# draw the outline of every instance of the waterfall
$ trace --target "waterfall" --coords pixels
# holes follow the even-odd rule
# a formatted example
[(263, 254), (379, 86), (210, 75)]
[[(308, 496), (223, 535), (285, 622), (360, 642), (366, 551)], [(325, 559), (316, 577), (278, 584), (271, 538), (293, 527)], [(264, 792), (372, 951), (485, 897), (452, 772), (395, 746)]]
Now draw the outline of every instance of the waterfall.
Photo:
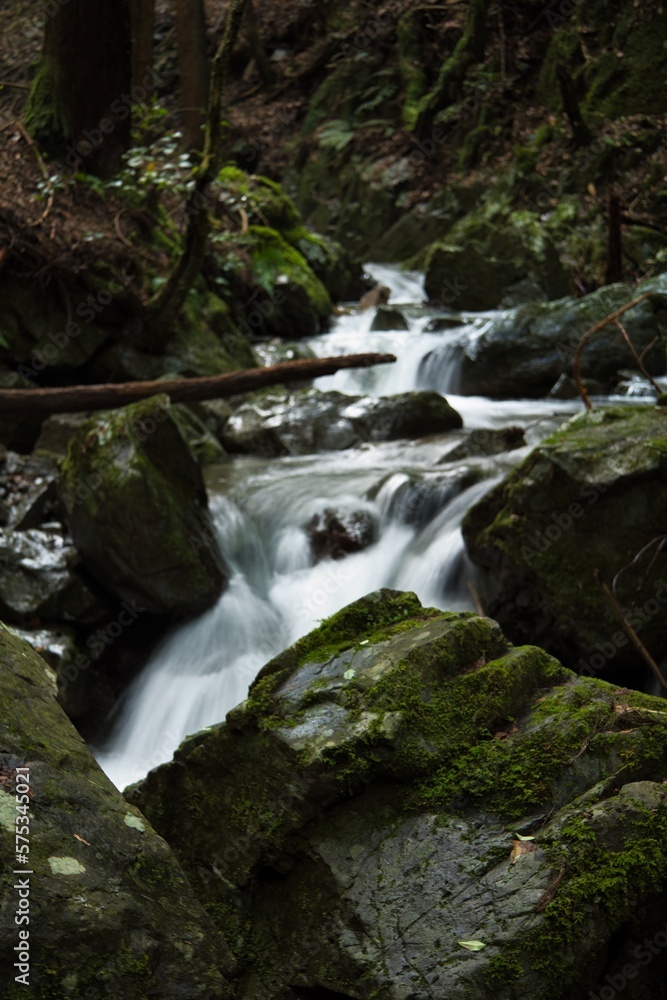
[[(472, 607), (466, 583), (475, 576), (464, 551), (459, 525), (466, 510), (526, 452), (520, 451), (488, 458), (440, 464), (443, 455), (463, 434), (458, 431), (419, 442), (393, 442), (342, 452), (268, 460), (240, 456), (210, 476), (208, 484), (213, 518), (231, 574), (229, 586), (214, 608), (168, 635), (121, 700), (111, 737), (96, 753), (99, 762), (119, 788), (144, 776), (151, 768), (168, 759), (185, 736), (223, 720), (227, 711), (246, 697), (250, 682), (264, 663), (346, 604), (380, 587), (413, 590), (426, 605), (459, 610)], [(352, 394), (381, 395), (428, 387), (443, 392), (455, 383), (455, 346), (469, 327), (474, 336), (489, 318), (468, 317), (440, 332), (427, 329), (433, 317), (422, 305), (421, 276), (378, 265), (371, 269), (375, 280), (392, 288), (391, 304), (401, 305), (409, 327), (408, 331), (370, 332), (374, 311), (340, 316), (330, 331), (308, 342), (318, 355), (376, 350), (396, 353), (398, 363), (372, 369), (342, 372), (318, 381), (318, 387)], [(366, 514), (376, 525), (376, 539), (370, 547), (341, 559), (315, 560), (306, 529), (311, 517), (328, 509)], [(541, 420), (558, 408), (564, 416), (567, 405), (541, 401), (499, 403), (479, 398), (447, 397), (463, 415), (466, 427), (493, 427)], [(549, 429), (539, 423), (533, 435), (538, 439)]]

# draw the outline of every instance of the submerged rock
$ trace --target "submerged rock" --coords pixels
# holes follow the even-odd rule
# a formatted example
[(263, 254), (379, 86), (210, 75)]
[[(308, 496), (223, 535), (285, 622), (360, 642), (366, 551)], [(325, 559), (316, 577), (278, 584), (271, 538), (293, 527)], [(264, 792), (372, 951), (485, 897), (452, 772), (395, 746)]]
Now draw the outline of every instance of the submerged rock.
[[(453, 1000), (558, 1000), (589, 993), (604, 965), (596, 957), (614, 935), (616, 953), (664, 927), (667, 811), (667, 718), (664, 702), (576, 676), (537, 647), (511, 648), (495, 622), (469, 614), (424, 609), (413, 595), (382, 590), (351, 605), (266, 665), (252, 686), (249, 700), (229, 714), (226, 721), (184, 741), (174, 759), (125, 792), (170, 843), (240, 960), (235, 996), (249, 1000), (326, 996), (426, 1000), (444, 996)], [(628, 984), (627, 997), (637, 1000), (658, 981), (665, 962), (658, 960)]]
[(181, 434), (179, 420), (172, 413), (167, 397), (155, 397), (122, 409), (98, 415), (80, 428), (73, 438), (62, 471), (61, 491), (74, 541), (88, 570), (118, 599), (135, 599), (144, 610), (160, 614), (191, 615), (204, 611), (216, 601), (225, 584), (226, 575), (208, 513), (206, 492), (201, 472)]
[(375, 442), (425, 436), (462, 427), (462, 418), (439, 393), (429, 391), (409, 392), (387, 397), (354, 397), (334, 391), (324, 392), (310, 388), (291, 391), (273, 389), (251, 394), (229, 419), (221, 433), (222, 442), (229, 451), (269, 456), (312, 453), (322, 450), (341, 450), (357, 446), (366, 441)]
[(630, 664), (640, 670), (643, 662), (621, 628), (602, 591), (601, 582), (615, 583), (616, 597), (648, 649), (658, 656), (667, 644), (667, 555), (660, 543), (664, 530), (662, 512), (667, 502), (667, 412), (659, 407), (613, 407), (579, 414), (539, 445), (525, 460), (466, 514), (462, 530), (471, 558), (482, 569), (478, 585), (485, 610), (500, 622), (514, 641), (538, 642), (587, 673)]
[[(82, 740), (55, 701), (55, 687), (49, 668), (17, 635), (0, 624), (0, 860), (0, 982), (5, 983), (6, 996), (66, 997), (101, 1000), (110, 996), (205, 1000), (227, 997), (224, 975), (232, 968), (229, 953), (189, 885), (173, 854), (137, 809), (129, 806), (97, 765)], [(29, 958), (25, 968), (16, 969), (22, 943)], [(17, 924), (14, 913), (27, 912), (30, 920)], [(28, 970), (28, 979), (15, 985), (15, 977)], [(19, 852), (29, 863), (19, 864)]]
[[(661, 275), (643, 283), (634, 290), (620, 284), (601, 288), (581, 299), (568, 298), (553, 302), (529, 304), (506, 312), (490, 321), (484, 330), (459, 338), (458, 371), (456, 391), (466, 395), (486, 395), (498, 398), (535, 397), (547, 394), (563, 372), (571, 374), (574, 355), (581, 338), (589, 328), (643, 293), (651, 293), (651, 297), (623, 314), (622, 321), (637, 351), (641, 354), (656, 338), (660, 341), (667, 317), (667, 275)], [(603, 328), (590, 339), (583, 352), (581, 371), (585, 378), (606, 381), (613, 386), (617, 370), (626, 368), (631, 359), (631, 353), (619, 329), (612, 323)], [(666, 373), (664, 348), (654, 346), (643, 358), (647, 369), (653, 375)]]

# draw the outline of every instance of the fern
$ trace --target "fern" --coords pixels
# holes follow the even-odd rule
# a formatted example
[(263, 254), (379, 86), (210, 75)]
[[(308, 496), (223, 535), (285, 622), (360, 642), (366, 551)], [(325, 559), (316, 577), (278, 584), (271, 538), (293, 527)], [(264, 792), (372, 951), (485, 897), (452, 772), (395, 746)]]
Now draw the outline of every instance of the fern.
[(347, 121), (339, 119), (334, 119), (323, 126), (318, 135), (318, 143), (322, 148), (340, 151), (344, 149), (354, 138), (354, 132)]

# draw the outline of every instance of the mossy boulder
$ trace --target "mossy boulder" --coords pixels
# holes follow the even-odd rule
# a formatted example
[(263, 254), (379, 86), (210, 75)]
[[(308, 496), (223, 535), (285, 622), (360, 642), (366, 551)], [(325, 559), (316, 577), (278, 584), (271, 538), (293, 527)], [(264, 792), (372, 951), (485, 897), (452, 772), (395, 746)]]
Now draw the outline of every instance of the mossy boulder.
[(179, 430), (179, 422), (170, 409), (167, 397), (154, 397), (123, 409), (99, 414), (79, 429), (71, 441), (62, 469), (61, 492), (74, 542), (88, 570), (118, 599), (135, 599), (141, 608), (158, 614), (183, 615), (199, 614), (215, 603), (225, 584), (226, 574), (209, 519), (206, 492), (200, 469)]
[[(0, 980), (6, 1000), (17, 1000), (26, 995), (52, 1000), (99, 1000), (113, 996), (137, 1000), (150, 996), (181, 1000), (185, 997), (209, 1000), (228, 996), (224, 976), (232, 967), (230, 954), (202, 908), (171, 851), (136, 808), (130, 807), (103, 773), (56, 701), (52, 672), (30, 646), (9, 629), (0, 624), (0, 860)], [(27, 945), (29, 978), (15, 981), (27, 969), (15, 967), (22, 954), (15, 950), (19, 944)], [(15, 913), (27, 913), (29, 921), (15, 922)]]
[(248, 174), (236, 167), (226, 166), (219, 175), (218, 182), (220, 187), (219, 204), (227, 215), (241, 219), (245, 216), (251, 225), (269, 228), (279, 233), (287, 243), (300, 253), (314, 273), (322, 282), (333, 300), (354, 299), (362, 282), (362, 271), (358, 262), (354, 262), (345, 249), (336, 241), (323, 237), (304, 226), (301, 216), (294, 203), (278, 183), (260, 175)]
[[(533, 303), (509, 310), (491, 320), (480, 333), (477, 328), (471, 337), (465, 336), (459, 340), (457, 391), (464, 395), (485, 395), (498, 398), (537, 397), (548, 393), (563, 372), (571, 374), (574, 354), (585, 332), (612, 313), (645, 293), (651, 296), (622, 315), (621, 320), (639, 354), (653, 344), (643, 363), (654, 376), (667, 371), (662, 335), (667, 327), (667, 275), (660, 275), (642, 283), (634, 290), (620, 283), (604, 287), (580, 299), (567, 298), (550, 303)], [(583, 377), (608, 383), (610, 389), (616, 383), (616, 372), (632, 363), (632, 354), (618, 327), (611, 322), (591, 337), (582, 353), (581, 370)]]
[(439, 302), (450, 308), (483, 311), (505, 304), (559, 298), (569, 292), (568, 278), (555, 246), (535, 213), (528, 211), (502, 212), (488, 206), (481, 211), (471, 213), (455, 224), (444, 238), (431, 246), (426, 257), (425, 290), (430, 300)]
[[(511, 648), (495, 621), (422, 607), (414, 595), (383, 590), (353, 603), (265, 666), (252, 686), (249, 698), (220, 724), (184, 741), (174, 759), (125, 792), (170, 843), (240, 961), (236, 995), (247, 1000), (292, 1000), (308, 996), (474, 1000), (564, 1000), (594, 988), (599, 972), (613, 972), (634, 940), (664, 929), (667, 814), (667, 714), (662, 701), (575, 676), (539, 648)], [(664, 955), (628, 983), (626, 996), (639, 1000), (665, 973)], [(613, 937), (616, 947), (606, 968), (595, 960)]]
[(617, 599), (645, 645), (658, 659), (667, 641), (667, 559), (658, 543), (663, 531), (662, 511), (667, 499), (667, 410), (654, 406), (604, 408), (577, 415), (539, 445), (530, 456), (470, 510), (463, 521), (463, 533), (471, 558), (482, 569), (478, 585), (485, 610), (499, 620), (513, 641), (538, 642), (569, 664), (590, 674), (623, 666), (636, 668), (638, 683), (643, 673), (643, 660), (625, 635), (602, 590), (601, 583), (614, 584)]
[(266, 339), (275, 336), (290, 339), (315, 335), (323, 328), (332, 310), (331, 298), (324, 285), (311, 268), (303, 255), (276, 230), (263, 226), (250, 226), (246, 232), (237, 234), (223, 233), (216, 245), (216, 259), (223, 273), (229, 276), (231, 294), (243, 303), (238, 328), (244, 335)]
[(271, 389), (249, 394), (241, 406), (230, 416), (220, 434), (224, 446), (231, 452), (273, 456), (288, 454), (306, 454), (324, 450), (341, 450), (357, 446), (366, 441), (386, 441), (404, 438), (416, 438), (460, 428), (463, 419), (439, 393), (429, 391), (409, 392), (386, 397), (356, 397), (333, 391), (323, 392), (313, 388), (295, 390)]

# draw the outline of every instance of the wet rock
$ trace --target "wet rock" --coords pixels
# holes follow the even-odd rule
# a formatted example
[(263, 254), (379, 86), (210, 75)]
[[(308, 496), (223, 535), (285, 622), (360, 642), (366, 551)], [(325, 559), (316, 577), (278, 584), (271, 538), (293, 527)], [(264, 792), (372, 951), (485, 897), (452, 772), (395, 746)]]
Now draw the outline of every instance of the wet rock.
[(401, 311), (392, 307), (380, 306), (377, 311), (371, 325), (371, 331), (385, 331), (408, 330), (409, 326), (407, 321)]
[(422, 527), (433, 519), (435, 515), (466, 489), (477, 481), (477, 475), (472, 470), (464, 468), (445, 473), (441, 472), (428, 473), (418, 476), (405, 473), (395, 473), (386, 477), (368, 492), (368, 498), (380, 504), (383, 515), (400, 523)]
[[(563, 372), (571, 374), (575, 351), (584, 333), (611, 313), (645, 292), (652, 296), (624, 314), (623, 323), (637, 351), (641, 353), (662, 333), (667, 323), (667, 275), (660, 275), (643, 283), (633, 290), (621, 284), (601, 288), (581, 299), (565, 299), (555, 302), (526, 305), (493, 318), (484, 329), (459, 339), (457, 391), (465, 395), (486, 395), (497, 398), (537, 397), (548, 393)], [(582, 377), (613, 385), (618, 370), (627, 366), (631, 356), (624, 338), (614, 324), (609, 324), (592, 337), (584, 349), (581, 369)], [(651, 375), (665, 374), (665, 350), (655, 346), (646, 354), (644, 362)]]
[[(548, 394), (549, 398), (564, 400), (582, 398), (575, 378), (563, 373), (559, 378)], [(603, 383), (594, 379), (587, 378), (582, 380), (585, 389), (589, 396), (604, 395), (607, 388)]]
[[(231, 965), (229, 954), (195, 896), (172, 853), (138, 810), (128, 805), (98, 767), (84, 743), (56, 702), (51, 669), (12, 631), (0, 625), (0, 857), (3, 863), (0, 890), (0, 981), (9, 986), (16, 979), (20, 928), (29, 932), (29, 986), (17, 985), (16, 989), (40, 997), (52, 996), (55, 982), (61, 995), (84, 996), (89, 1000), (109, 998), (110, 982), (117, 997), (160, 996), (166, 1000), (226, 998), (225, 976)], [(12, 875), (12, 870), (21, 867), (16, 860), (15, 821), (27, 817), (29, 859), (23, 876)], [(30, 892), (30, 923), (19, 926), (14, 920), (20, 898), (16, 885), (20, 876)], [(26, 810), (17, 810), (18, 801), (25, 802)], [(28, 773), (27, 792), (21, 778)]]
[(229, 713), (226, 722), (185, 740), (173, 759), (125, 793), (170, 843), (240, 958), (240, 995), (249, 1000), (278, 1000), (289, 996), (477, 1000), (522, 996), (537, 1000), (563, 1000), (593, 987), (596, 956), (617, 935), (655, 933), (654, 920), (663, 910), (667, 854), (656, 834), (667, 821), (667, 725), (662, 701), (575, 676), (537, 647), (512, 648), (492, 620), (423, 608), (413, 595), (381, 591), (352, 604), (268, 664), (253, 683), (248, 701)]
[(425, 290), (430, 300), (443, 303), (453, 309), (484, 311), (495, 308), (504, 303), (508, 305), (561, 297), (569, 293), (569, 282), (555, 246), (535, 213), (524, 211), (488, 218), (486, 205), (480, 214), (471, 213), (455, 224), (445, 238), (431, 247), (426, 258)]
[(316, 562), (325, 558), (340, 559), (349, 554), (364, 550), (377, 540), (377, 525), (369, 511), (347, 511), (328, 508), (314, 516), (306, 526), (306, 530)]
[(72, 441), (62, 471), (61, 493), (75, 544), (88, 570), (119, 600), (135, 599), (143, 609), (157, 614), (188, 615), (203, 612), (216, 601), (226, 582), (226, 573), (209, 518), (206, 492), (201, 473), (181, 433), (166, 397), (158, 396), (119, 410), (100, 414), (83, 425)]
[(499, 429), (475, 429), (469, 432), (463, 440), (440, 459), (438, 464), (464, 460), (468, 458), (488, 457), (521, 448), (526, 444), (523, 428), (513, 426)]
[(60, 504), (57, 486), (58, 470), (52, 458), (45, 456), (21, 456), (9, 451), (0, 465), (0, 497), (6, 510), (5, 524), (15, 529), (25, 530), (38, 527), (47, 522), (62, 522), (64, 512)]
[(81, 562), (73, 545), (59, 531), (31, 529), (24, 531), (0, 529), (0, 615), (5, 621), (21, 624), (39, 620), (88, 624), (98, 622), (108, 613), (108, 605), (92, 591), (81, 574)]
[(35, 452), (42, 455), (52, 455), (62, 459), (66, 456), (69, 443), (78, 429), (89, 417), (85, 414), (55, 414), (48, 417), (42, 424), (40, 434), (35, 446)]
[(462, 426), (462, 419), (443, 397), (434, 392), (410, 392), (388, 397), (353, 397), (334, 391), (325, 393), (315, 389), (300, 389), (295, 391), (271, 390), (251, 394), (229, 419), (221, 433), (221, 440), (228, 451), (270, 456), (285, 454), (306, 454), (322, 450), (341, 450), (357, 446), (366, 441), (384, 441), (437, 434)]
[(570, 665), (589, 673), (623, 667), (634, 669), (637, 684), (644, 670), (643, 661), (627, 638), (603, 594), (600, 580), (611, 586), (614, 579), (617, 599), (648, 649), (659, 655), (667, 642), (667, 556), (659, 543), (664, 531), (661, 512), (667, 499), (664, 471), (667, 461), (667, 412), (655, 407), (621, 407), (596, 410), (578, 415), (545, 440), (528, 458), (467, 513), (462, 528), (470, 556), (481, 569), (478, 588), (486, 611), (501, 623), (513, 641), (537, 641)]

